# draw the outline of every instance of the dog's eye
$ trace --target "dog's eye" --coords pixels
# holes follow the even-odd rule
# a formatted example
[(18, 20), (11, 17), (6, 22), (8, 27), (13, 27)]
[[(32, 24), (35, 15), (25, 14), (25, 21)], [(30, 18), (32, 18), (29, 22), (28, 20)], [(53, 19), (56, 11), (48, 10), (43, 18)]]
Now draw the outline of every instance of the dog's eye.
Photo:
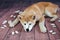
[(31, 24), (32, 23), (28, 24), (31, 25)]
[(26, 23), (23, 24), (26, 25)]
[(33, 21), (35, 18), (35, 16), (33, 16)]

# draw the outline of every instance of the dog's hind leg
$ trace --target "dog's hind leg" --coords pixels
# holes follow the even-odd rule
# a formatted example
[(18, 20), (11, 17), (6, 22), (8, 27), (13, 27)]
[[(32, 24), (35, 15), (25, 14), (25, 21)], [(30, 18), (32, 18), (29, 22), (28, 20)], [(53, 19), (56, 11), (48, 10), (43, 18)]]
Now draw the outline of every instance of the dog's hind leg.
[(51, 22), (55, 21), (58, 17), (57, 15), (53, 15), (52, 17), (54, 18), (50, 19)]
[(53, 22), (58, 18), (57, 13), (58, 8), (56, 7), (57, 8), (51, 7), (46, 7), (45, 12), (46, 15), (50, 17), (51, 17), (53, 18), (49, 21)]

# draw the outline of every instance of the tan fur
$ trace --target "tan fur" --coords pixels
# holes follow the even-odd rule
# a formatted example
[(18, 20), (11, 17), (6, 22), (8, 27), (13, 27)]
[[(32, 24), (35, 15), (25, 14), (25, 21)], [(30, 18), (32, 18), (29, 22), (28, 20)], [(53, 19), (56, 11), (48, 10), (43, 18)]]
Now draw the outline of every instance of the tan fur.
[[(58, 5), (54, 4), (50, 2), (40, 2), (35, 4), (34, 4), (27, 8), (26, 8), (22, 14), (27, 15), (25, 17), (27, 18), (27, 16), (32, 15), (34, 15), (34, 13), (29, 12), (32, 10), (34, 10), (34, 11), (36, 14), (35, 15), (38, 17), (44, 16), (42, 15), (44, 14), (46, 9), (50, 12), (51, 12), (51, 18), (52, 16), (52, 15), (56, 15), (56, 12), (58, 11), (54, 11), (58, 9)], [(25, 20), (24, 17), (23, 20)], [(31, 19), (30, 16), (29, 18)], [(27, 20), (29, 19), (25, 19)]]
[[(38, 3), (32, 4), (32, 5), (26, 8), (22, 14), (18, 15), (18, 17), (21, 23), (28, 22), (30, 21), (34, 23), (35, 24), (37, 20), (38, 22), (39, 20), (39, 25), (44, 27), (39, 27), (41, 28), (41, 32), (46, 32), (46, 26), (45, 28), (44, 24), (45, 20), (44, 15), (46, 15), (50, 17), (54, 17), (49, 21), (56, 21), (54, 20), (58, 18), (56, 13), (59, 7), (57, 7), (59, 6), (50, 2), (40, 2)], [(36, 21), (35, 21), (33, 20), (33, 16), (37, 17), (35, 19)], [(21, 18), (22, 19), (19, 18), (20, 16)], [(41, 25), (42, 23), (43, 25)]]

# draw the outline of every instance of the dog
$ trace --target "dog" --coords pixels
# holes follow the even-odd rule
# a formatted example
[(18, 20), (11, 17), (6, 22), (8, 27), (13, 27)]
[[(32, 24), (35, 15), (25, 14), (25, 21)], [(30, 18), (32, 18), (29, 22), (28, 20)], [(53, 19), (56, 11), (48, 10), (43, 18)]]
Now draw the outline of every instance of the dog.
[(24, 30), (28, 32), (32, 30), (32, 29), (36, 23), (38, 20), (39, 22), (39, 27), (42, 33), (43, 31), (43, 33), (47, 32), (47, 30), (45, 26), (45, 16), (48, 16), (53, 18), (49, 20), (52, 22), (54, 21), (58, 18), (57, 13), (57, 12), (59, 8), (59, 6), (50, 2), (39, 2), (34, 4), (33, 4), (25, 9), (24, 12), (17, 16), (17, 17), (13, 22), (9, 22), (9, 24), (11, 27), (15, 26), (20, 20), (20, 22), (22, 25), (24, 29)]

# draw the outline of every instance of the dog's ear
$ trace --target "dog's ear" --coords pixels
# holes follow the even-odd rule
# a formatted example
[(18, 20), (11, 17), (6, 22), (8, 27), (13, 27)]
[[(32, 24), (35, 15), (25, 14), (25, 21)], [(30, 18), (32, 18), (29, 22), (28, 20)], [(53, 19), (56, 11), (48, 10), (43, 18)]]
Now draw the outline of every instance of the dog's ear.
[(21, 19), (21, 15), (18, 15), (17, 18), (20, 19)]

